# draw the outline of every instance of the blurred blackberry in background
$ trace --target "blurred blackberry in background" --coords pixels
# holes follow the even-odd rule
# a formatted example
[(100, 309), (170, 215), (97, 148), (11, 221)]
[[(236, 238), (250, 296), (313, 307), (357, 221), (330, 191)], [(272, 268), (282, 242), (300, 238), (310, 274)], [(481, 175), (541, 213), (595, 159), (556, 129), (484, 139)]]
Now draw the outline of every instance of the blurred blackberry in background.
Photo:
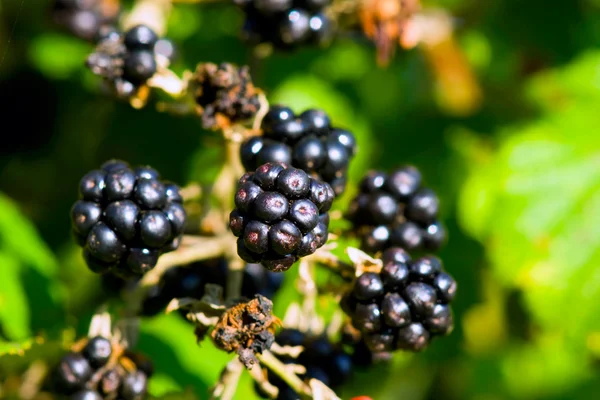
[(354, 135), (348, 131), (332, 127), (330, 118), (324, 111), (316, 109), (309, 109), (296, 116), (290, 108), (283, 106), (275, 105), (270, 108), (262, 123), (263, 136), (249, 138), (241, 145), (241, 159), (246, 171), (253, 171), (265, 162), (286, 163), (303, 170), (312, 176), (331, 185), (336, 195), (340, 195), (345, 190), (348, 166), (357, 149), (356, 142)]
[(324, 13), (325, 8), (330, 4), (330, 0), (321, 1), (301, 0), (235, 0), (246, 14), (242, 35), (244, 39), (253, 44), (270, 43), (280, 49), (291, 49), (303, 45), (323, 45), (329, 43), (334, 33), (333, 23)]
[(233, 234), (238, 237), (237, 246), (238, 255), (245, 261), (251, 263), (260, 263), (271, 271), (280, 272), (288, 270), (300, 257), (310, 255), (326, 243), (328, 235), (328, 219), (323, 216), (331, 207), (335, 195), (330, 186), (308, 176), (305, 172), (282, 163), (266, 163), (253, 172), (247, 173), (240, 179), (235, 197), (235, 208), (230, 215), (230, 228)]
[(410, 251), (423, 250), (435, 250), (442, 246), (446, 239), (446, 230), (438, 219), (439, 200), (435, 192), (428, 188), (422, 186), (422, 178), (420, 172), (415, 167), (405, 166), (394, 171), (389, 175), (379, 171), (372, 171), (362, 179), (359, 193), (352, 202), (346, 216), (353, 224), (353, 229), (359, 236), (361, 240), (361, 249), (370, 253), (375, 253), (392, 246), (398, 246)]
[[(227, 265), (225, 259), (214, 259), (196, 263), (186, 267), (179, 267), (171, 269), (164, 275), (159, 284), (151, 288), (142, 306), (142, 315), (147, 316), (153, 316), (163, 311), (172, 299), (188, 297), (197, 299), (201, 299), (204, 294), (204, 287), (207, 283), (216, 284), (225, 287), (227, 278)], [(242, 284), (242, 296), (250, 299), (259, 294), (272, 299), (283, 283), (284, 275), (269, 271), (258, 264), (246, 264)]]
[(97, 35), (98, 43), (94, 52), (87, 57), (86, 66), (96, 75), (102, 77), (113, 92), (119, 97), (127, 99), (135, 95), (138, 91), (157, 71), (160, 66), (167, 67), (175, 55), (174, 44), (167, 39), (159, 39), (158, 35), (149, 27), (145, 25), (138, 25), (123, 33), (110, 26), (101, 28)]
[[(342, 385), (351, 377), (353, 370), (352, 357), (344, 351), (341, 345), (332, 343), (325, 336), (311, 337), (300, 331), (293, 329), (283, 329), (276, 337), (276, 342), (282, 346), (303, 346), (304, 350), (296, 360), (290, 357), (280, 357), (282, 362), (303, 365), (306, 369), (306, 373), (302, 378), (308, 380), (313, 378), (319, 380), (334, 390)], [(298, 396), (286, 383), (269, 370), (268, 381), (279, 389), (277, 400), (297, 400)], [(255, 383), (255, 391), (262, 397), (268, 397)]]
[(219, 65), (211, 63), (201, 63), (197, 68), (190, 82), (190, 91), (193, 95), (198, 106), (198, 112), (202, 118), (203, 127), (207, 129), (222, 128), (234, 123), (251, 119), (260, 108), (259, 95), (260, 91), (254, 86), (247, 66), (238, 67), (229, 63), (223, 63)]
[(115, 353), (119, 354), (109, 339), (99, 336), (88, 339), (81, 352), (68, 352), (59, 362), (52, 371), (47, 384), (52, 390), (54, 394), (65, 396), (74, 400), (98, 400), (107, 399), (140, 400), (145, 397), (147, 389), (147, 381), (153, 372), (152, 362), (143, 355), (128, 351), (114, 359)]
[(80, 182), (79, 195), (80, 199), (73, 206), (71, 210), (72, 229), (78, 244), (84, 248), (83, 255), (88, 266), (93, 272), (102, 273), (110, 271), (122, 277), (141, 275), (154, 267), (160, 254), (174, 250), (178, 247), (186, 220), (186, 216), (178, 186), (161, 180), (157, 171), (149, 167), (139, 167), (133, 170), (123, 161), (111, 160), (103, 165), (101, 169), (92, 171), (84, 176)]
[(119, 2), (112, 0), (55, 0), (52, 9), (52, 16), (55, 22), (65, 28), (76, 36), (89, 41), (93, 41), (97, 39), (99, 31), (104, 27), (112, 25), (117, 21), (120, 10)]
[(342, 301), (342, 308), (351, 317), (353, 326), (361, 332), (366, 345), (373, 353), (388, 352), (400, 349), (410, 351), (422, 351), (434, 336), (447, 335), (453, 330), (453, 317), (450, 305), (456, 293), (456, 283), (452, 277), (444, 271), (440, 260), (433, 256), (427, 256), (414, 260), (402, 248), (388, 248), (382, 255), (383, 267), (380, 273), (365, 272), (356, 279), (353, 289), (345, 295)]

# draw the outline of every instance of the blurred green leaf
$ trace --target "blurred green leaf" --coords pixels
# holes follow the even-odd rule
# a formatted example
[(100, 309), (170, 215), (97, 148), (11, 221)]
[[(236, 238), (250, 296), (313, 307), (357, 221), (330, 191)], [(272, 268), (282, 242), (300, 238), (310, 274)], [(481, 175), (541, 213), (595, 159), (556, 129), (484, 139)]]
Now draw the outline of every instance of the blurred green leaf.
[[(22, 340), (41, 328), (49, 328), (61, 321), (61, 289), (57, 277), (58, 267), (53, 255), (39, 237), (33, 225), (21, 215), (17, 207), (6, 197), (0, 194), (0, 256), (0, 318), (0, 322), (8, 338), (14, 340)], [(37, 296), (33, 299), (28, 298), (33, 294)]]
[(83, 69), (86, 57), (91, 51), (91, 45), (71, 36), (56, 34), (45, 34), (35, 38), (29, 48), (29, 57), (33, 65), (44, 74), (53, 79), (64, 79)]
[(47, 340), (42, 337), (37, 337), (17, 343), (4, 343), (0, 342), (0, 377), (4, 377), (12, 373), (20, 371), (29, 366), (36, 360), (42, 360), (52, 365), (61, 355), (64, 351), (64, 347), (62, 342), (58, 340)]

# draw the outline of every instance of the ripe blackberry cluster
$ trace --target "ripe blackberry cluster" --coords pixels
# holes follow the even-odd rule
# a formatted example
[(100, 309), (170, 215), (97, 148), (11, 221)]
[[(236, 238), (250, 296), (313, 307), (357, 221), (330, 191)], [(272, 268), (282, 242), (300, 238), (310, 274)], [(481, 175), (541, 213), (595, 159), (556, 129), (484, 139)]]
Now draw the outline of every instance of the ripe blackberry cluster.
[(202, 118), (203, 127), (207, 129), (216, 128), (222, 128), (236, 122), (250, 119), (256, 114), (260, 107), (259, 96), (259, 90), (254, 86), (247, 66), (238, 67), (229, 63), (223, 63), (219, 65), (211, 63), (198, 64), (196, 72), (190, 81), (190, 90), (193, 95), (198, 106), (198, 112)]
[(115, 23), (119, 13), (119, 2), (114, 1), (94, 0), (55, 0), (52, 10), (52, 15), (55, 22), (64, 27), (76, 36), (86, 40), (92, 41), (96, 39), (101, 28), (105, 26), (109, 26)]
[(159, 66), (167, 66), (174, 56), (175, 51), (172, 42), (166, 39), (160, 39), (152, 29), (145, 25), (138, 25), (128, 30), (124, 34), (111, 27), (107, 27), (99, 32), (99, 40), (94, 53), (90, 54), (87, 59), (86, 64), (93, 73), (104, 78), (107, 83), (116, 95), (123, 98), (129, 98), (135, 95), (140, 87), (156, 73)]
[(411, 166), (407, 166), (397, 169), (388, 175), (378, 171), (371, 171), (363, 180), (360, 186), (360, 192), (352, 202), (347, 217), (353, 223), (353, 227), (361, 239), (361, 247), (364, 251), (375, 253), (392, 246), (401, 247), (410, 251), (423, 249), (436, 250), (446, 241), (446, 230), (438, 219), (439, 203), (438, 197), (433, 190), (422, 186), (422, 178), (419, 170)]
[(246, 40), (253, 44), (266, 43), (271, 43), (276, 47), (282, 49), (288, 49), (307, 44), (315, 44), (319, 45), (327, 43), (332, 38), (334, 29), (332, 22), (324, 13), (324, 9), (330, 4), (331, 0), (237, 0), (238, 5), (244, 10), (246, 17), (243, 29), (243, 35)]
[(161, 180), (157, 171), (149, 167), (140, 167), (132, 169), (124, 161), (112, 160), (107, 162), (98, 170), (91, 171), (82, 178), (79, 189), (80, 198), (71, 209), (72, 229), (79, 244), (84, 248), (83, 255), (88, 266), (93, 272), (102, 273), (110, 271), (124, 277), (144, 274), (155, 266), (160, 254), (174, 250), (178, 247), (186, 220), (186, 216), (178, 186)]
[(262, 122), (262, 129), (265, 136), (248, 138), (242, 145), (241, 150), (242, 163), (248, 172), (254, 170), (259, 166), (267, 162), (274, 162), (285, 163), (301, 169), (320, 180), (330, 184), (337, 196), (345, 190), (347, 178), (347, 169), (350, 161), (356, 152), (356, 141), (354, 135), (348, 131), (332, 127), (330, 118), (324, 111), (316, 109), (308, 109), (296, 117), (290, 108), (283, 106), (272, 106)]
[[(151, 288), (142, 305), (142, 315), (147, 316), (153, 316), (164, 310), (170, 301), (174, 298), (187, 298), (201, 299), (204, 294), (205, 284), (215, 284), (226, 287), (227, 267), (225, 259), (209, 260), (186, 267), (171, 268), (161, 279), (159, 283)], [(256, 293), (272, 299), (283, 283), (284, 275), (275, 273), (267, 270), (258, 264), (247, 264), (244, 271), (241, 295), (246, 298), (252, 298)]]
[(443, 270), (441, 261), (433, 256), (426, 256), (413, 261), (405, 250), (399, 248), (389, 248), (382, 255), (383, 267), (380, 273), (366, 272), (358, 277), (351, 292), (345, 295), (342, 301), (342, 308), (351, 317), (353, 326), (360, 331), (367, 346), (374, 352), (387, 352), (399, 349), (411, 351), (422, 351), (434, 336), (449, 334), (453, 328), (453, 317), (450, 305), (456, 293), (456, 283), (452, 277)]
[[(300, 331), (293, 329), (283, 329), (276, 337), (276, 342), (282, 346), (303, 346), (304, 350), (296, 360), (290, 357), (282, 357), (282, 362), (303, 365), (306, 369), (306, 374), (302, 377), (308, 380), (313, 378), (319, 380), (331, 388), (335, 389), (347, 381), (353, 373), (353, 364), (351, 356), (344, 351), (341, 346), (332, 343), (325, 337), (310, 337)], [(296, 400), (299, 396), (280, 378), (274, 374), (268, 374), (268, 381), (279, 389), (277, 400)], [(264, 398), (268, 398), (267, 394), (262, 391), (259, 386), (255, 384), (255, 391)]]
[(153, 366), (150, 360), (139, 354), (127, 352), (120, 356), (115, 356), (116, 351), (109, 340), (101, 336), (97, 336), (89, 339), (84, 348), (79, 352), (70, 352), (63, 357), (52, 372), (50, 384), (55, 394), (61, 395), (72, 400), (106, 400), (118, 398), (124, 400), (141, 400), (145, 397), (147, 389), (147, 381), (153, 373)]
[(330, 186), (308, 176), (304, 171), (279, 163), (266, 163), (253, 172), (247, 173), (240, 179), (235, 197), (236, 208), (230, 214), (230, 229), (237, 238), (237, 254), (245, 261), (251, 263), (260, 263), (268, 269), (277, 272), (287, 271), (300, 257), (312, 254), (327, 241), (328, 236), (329, 216), (327, 212), (330, 208), (334, 199), (334, 193)]

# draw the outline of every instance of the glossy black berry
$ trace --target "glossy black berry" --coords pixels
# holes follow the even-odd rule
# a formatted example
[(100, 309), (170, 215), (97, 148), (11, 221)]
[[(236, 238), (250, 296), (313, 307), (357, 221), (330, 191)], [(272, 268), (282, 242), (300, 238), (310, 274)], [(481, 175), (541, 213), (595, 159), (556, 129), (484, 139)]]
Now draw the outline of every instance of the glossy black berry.
[(395, 171), (390, 175), (387, 181), (387, 190), (393, 195), (400, 199), (407, 199), (413, 196), (420, 187), (422, 179), (420, 172), (414, 167), (409, 166), (402, 168)]
[(254, 253), (262, 254), (268, 251), (269, 247), (269, 232), (270, 228), (267, 224), (254, 220), (252, 220), (247, 224), (243, 234), (244, 243), (247, 249)]
[(120, 389), (120, 394), (123, 400), (139, 400), (143, 399), (146, 393), (147, 389), (147, 377), (143, 372), (139, 371), (135, 371), (128, 374), (124, 379), (122, 385)]
[(247, 224), (249, 220), (248, 216), (242, 212), (241, 213), (238, 209), (234, 209), (230, 214), (229, 226), (234, 236), (238, 237), (242, 235)]
[(337, 142), (327, 142), (326, 144), (327, 160), (320, 172), (323, 177), (328, 180), (341, 176), (344, 174), (349, 162), (349, 157), (345, 147), (341, 144)]
[(429, 250), (436, 250), (440, 248), (445, 243), (446, 239), (446, 230), (442, 224), (438, 221), (435, 221), (424, 228), (422, 234), (425, 248)]
[(129, 164), (123, 161), (115, 159), (112, 159), (107, 161), (100, 166), (103, 171), (108, 173), (124, 169), (128, 169), (130, 168)]
[(406, 287), (404, 292), (406, 300), (410, 305), (414, 313), (420, 316), (429, 316), (433, 313), (433, 309), (437, 302), (437, 296), (434, 288), (428, 284), (418, 282), (410, 284)]
[(182, 203), (183, 199), (179, 191), (179, 187), (176, 185), (172, 183), (166, 183), (165, 186), (165, 193), (167, 200), (167, 201), (171, 202)]
[(283, 256), (277, 253), (272, 253), (266, 253), (262, 258), (261, 262), (265, 267), (271, 271), (278, 272), (283, 272), (289, 269), (297, 260), (297, 255), (287, 255)]
[(276, 182), (276, 188), (279, 193), (281, 193), (289, 199), (297, 199), (306, 197), (310, 189), (311, 180), (305, 172), (299, 169), (292, 168), (288, 168), (279, 173)]
[(234, 199), (236, 207), (242, 211), (246, 212), (250, 212), (250, 207), (259, 195), (263, 193), (263, 190), (256, 184), (252, 182), (246, 182), (239, 186)]
[(324, 245), (327, 242), (328, 238), (328, 227), (325, 223), (321, 222), (319, 222), (315, 228), (311, 231), (315, 236), (317, 242), (317, 246), (320, 247)]
[(396, 347), (400, 349), (418, 352), (424, 349), (428, 345), (430, 337), (429, 333), (421, 323), (411, 323), (411, 324), (398, 330), (396, 343)]
[(322, 239), (316, 237), (316, 236), (313, 232), (309, 232), (302, 237), (301, 242), (297, 249), (297, 255), (301, 257), (309, 255), (314, 253), (318, 248), (320, 244)]
[(330, 185), (321, 182), (313, 179), (310, 186), (310, 200), (316, 205), (320, 212), (327, 212), (331, 207), (335, 198), (335, 194), (332, 189)]
[(92, 272), (97, 273), (103, 273), (107, 272), (117, 264), (116, 262), (106, 262), (102, 261), (91, 254), (89, 250), (84, 249), (83, 253), (83, 257), (88, 267)]
[(134, 197), (137, 203), (144, 209), (159, 209), (165, 206), (167, 200), (164, 186), (159, 180), (143, 178), (137, 180), (134, 191)]
[(157, 66), (154, 52), (149, 50), (135, 50), (128, 53), (124, 60), (123, 73), (123, 78), (135, 84), (140, 84), (151, 78), (157, 72)]
[(244, 167), (247, 170), (255, 169), (257, 165), (257, 158), (259, 153), (265, 145), (264, 137), (252, 137), (246, 141), (241, 145), (240, 152), (241, 160)]
[(381, 327), (381, 310), (377, 304), (364, 304), (358, 303), (354, 312), (353, 317), (353, 325), (362, 331), (367, 332), (374, 332), (378, 331)]
[(390, 262), (406, 264), (411, 261), (411, 258), (407, 251), (402, 248), (398, 247), (393, 247), (385, 250), (382, 254), (382, 260), (384, 264)]
[(283, 220), (271, 226), (268, 233), (270, 246), (275, 252), (281, 255), (286, 255), (295, 252), (301, 243), (302, 233), (295, 224), (287, 220)]
[(242, 237), (239, 237), (237, 241), (237, 252), (241, 259), (249, 263), (260, 263), (262, 258), (260, 254), (250, 251), (246, 246)]
[[(160, 174), (153, 168), (149, 166), (141, 166), (134, 169), (134, 173), (137, 179), (141, 179), (156, 180), (160, 179)], [(164, 191), (164, 186), (163, 189)]]
[(147, 272), (153, 268), (156, 264), (158, 262), (159, 252), (156, 250), (145, 248), (131, 248), (128, 252), (125, 262), (129, 270), (136, 274), (143, 274)]
[(103, 193), (106, 183), (105, 184), (106, 173), (100, 170), (96, 170), (88, 173), (81, 179), (79, 189), (80, 197), (85, 200), (95, 202), (101, 202), (103, 198)]
[(395, 346), (394, 340), (395, 338), (393, 332), (389, 330), (383, 332), (371, 333), (366, 334), (364, 338), (365, 343), (370, 350), (377, 353), (393, 351)]
[(309, 109), (300, 114), (300, 118), (303, 120), (306, 125), (306, 129), (311, 133), (319, 136), (323, 136), (328, 134), (330, 130), (331, 125), (331, 121), (329, 117), (323, 110), (315, 109)]
[(182, 234), (184, 230), (187, 216), (184, 208), (181, 204), (177, 203), (171, 203), (162, 209), (162, 210), (168, 219), (171, 224), (172, 231), (175, 236)]
[(140, 238), (145, 245), (151, 248), (159, 248), (166, 244), (172, 237), (172, 229), (170, 221), (164, 213), (160, 211), (151, 210), (143, 212), (140, 217), (139, 222)]
[(99, 368), (107, 363), (112, 353), (112, 346), (111, 342), (107, 339), (101, 336), (97, 336), (90, 339), (84, 348), (82, 352), (83, 355), (88, 361), (93, 368)]
[(276, 192), (264, 192), (257, 196), (253, 203), (252, 211), (255, 216), (261, 220), (267, 222), (273, 222), (282, 218), (287, 214), (289, 207), (289, 201), (283, 194)]
[(288, 217), (303, 233), (307, 233), (315, 228), (319, 222), (319, 211), (316, 205), (312, 201), (305, 199), (293, 201), (288, 212)]
[(410, 270), (411, 272), (417, 280), (424, 280), (429, 281), (435, 278), (436, 275), (440, 272), (442, 268), (440, 259), (434, 256), (427, 256), (419, 258), (410, 264)]
[(386, 182), (387, 178), (387, 174), (379, 171), (371, 171), (362, 179), (360, 186), (361, 191), (365, 193), (371, 193), (379, 190), (383, 188)]
[(425, 325), (430, 332), (434, 334), (438, 334), (447, 335), (452, 331), (453, 327), (453, 319), (452, 312), (449, 306), (444, 304), (437, 304), (434, 308), (431, 316), (424, 321)]
[(275, 142), (267, 142), (258, 154), (257, 159), (257, 164), (260, 165), (267, 163), (276, 163), (291, 164), (292, 159), (292, 155), (291, 150), (289, 146), (283, 143)]
[(381, 278), (384, 285), (388, 290), (400, 288), (404, 286), (408, 283), (409, 279), (409, 269), (406, 263), (391, 261), (387, 261), (383, 266), (381, 273)]
[(119, 236), (125, 240), (131, 240), (137, 236), (137, 222), (140, 211), (137, 205), (133, 201), (127, 200), (111, 202), (105, 209), (103, 218), (107, 225), (115, 231)]
[(317, 13), (319, 14), (312, 15), (309, 21), (311, 41), (317, 44), (321, 44), (329, 42), (331, 40), (334, 33), (334, 27), (331, 20), (323, 13)]
[(294, 118), (294, 114), (292, 110), (288, 107), (281, 105), (272, 105), (267, 113), (263, 119), (263, 126), (267, 128), (267, 129), (272, 126), (278, 123), (289, 120)]
[(132, 196), (136, 180), (135, 174), (129, 169), (116, 169), (106, 174), (104, 194), (106, 200), (111, 201), (124, 200), (129, 198)]
[(265, 135), (270, 138), (274, 139), (274, 140), (286, 143), (293, 143), (297, 141), (302, 137), (305, 132), (307, 128), (302, 120), (296, 119), (288, 119), (290, 120), (283, 121), (273, 125), (265, 130)]
[(101, 261), (108, 263), (116, 262), (126, 253), (126, 246), (119, 238), (114, 230), (112, 230), (109, 226), (102, 222), (98, 222), (90, 231), (87, 237), (86, 248), (92, 256)]
[(381, 310), (386, 324), (392, 327), (399, 327), (406, 326), (411, 320), (411, 311), (408, 304), (404, 300), (398, 293), (387, 293), (381, 304), (382, 306)]
[(85, 201), (77, 201), (71, 209), (71, 220), (73, 229), (79, 236), (87, 236), (94, 225), (100, 221), (102, 214), (102, 209), (100, 205), (96, 203)]
[(422, 229), (417, 225), (411, 222), (404, 222), (393, 229), (391, 233), (390, 241), (393, 246), (398, 246), (410, 250), (415, 250), (420, 248), (423, 244), (423, 240)]
[(356, 154), (357, 150), (357, 144), (356, 139), (352, 133), (346, 130), (335, 128), (333, 128), (327, 139), (330, 142), (338, 143), (344, 146), (349, 156), (352, 157)]
[(57, 366), (53, 377), (54, 383), (62, 393), (72, 393), (83, 387), (91, 375), (92, 373), (92, 369), (88, 361), (80, 353), (69, 353), (62, 358)]
[(448, 274), (444, 272), (440, 272), (433, 280), (433, 285), (437, 292), (438, 297), (443, 301), (448, 303), (452, 301), (455, 297), (456, 291), (457, 286), (455, 280)]
[(145, 25), (137, 25), (126, 32), (124, 39), (124, 43), (128, 50), (140, 50), (138, 49), (152, 50), (158, 40), (157, 34), (149, 27)]
[(435, 193), (430, 189), (425, 188), (420, 190), (412, 196), (406, 207), (406, 216), (413, 221), (423, 224), (430, 224), (436, 219), (439, 209), (439, 201)]
[(384, 193), (377, 193), (370, 197), (367, 207), (374, 224), (391, 224), (394, 220), (398, 211), (398, 204), (392, 196)]
[(327, 156), (326, 149), (323, 141), (315, 137), (308, 136), (302, 139), (294, 146), (293, 153), (293, 159), (292, 163), (299, 168), (305, 170), (313, 170), (318, 169), (325, 163)]
[(368, 301), (383, 295), (384, 293), (384, 286), (379, 274), (370, 272), (366, 272), (359, 276), (354, 286), (354, 296), (360, 301)]
[(387, 226), (382, 225), (369, 229), (363, 236), (361, 244), (361, 248), (368, 252), (376, 252), (384, 249), (388, 245), (390, 237), (390, 232)]

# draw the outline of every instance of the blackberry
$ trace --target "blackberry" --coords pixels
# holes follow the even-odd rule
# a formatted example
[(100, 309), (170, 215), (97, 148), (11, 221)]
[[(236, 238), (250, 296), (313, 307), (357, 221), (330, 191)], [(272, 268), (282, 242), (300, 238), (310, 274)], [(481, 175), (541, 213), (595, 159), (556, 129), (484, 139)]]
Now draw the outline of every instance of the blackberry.
[(140, 400), (144, 398), (147, 386), (147, 378), (152, 374), (153, 368), (150, 360), (139, 354), (128, 351), (123, 352), (119, 349), (113, 349), (110, 339), (98, 336), (88, 340), (81, 352), (70, 352), (63, 357), (52, 371), (50, 384), (58, 398), (67, 398), (79, 400), (98, 400), (119, 398), (125, 400)]
[(270, 43), (278, 49), (291, 49), (306, 44), (314, 44), (321, 45), (326, 43), (331, 39), (333, 31), (333, 25), (323, 11), (330, 4), (330, 0), (316, 0), (312, 1), (294, 0), (240, 0), (235, 2), (242, 8), (246, 15), (243, 31), (243, 36), (249, 41), (255, 44), (264, 43)]
[(427, 256), (412, 260), (406, 251), (400, 248), (392, 247), (384, 251), (381, 258), (383, 266), (379, 273), (365, 272), (357, 278), (351, 291), (344, 295), (341, 302), (342, 308), (351, 318), (353, 326), (362, 333), (365, 345), (374, 353), (384, 353), (399, 349), (411, 351), (422, 351), (434, 336), (449, 334), (453, 328), (453, 317), (450, 305), (456, 293), (456, 283), (452, 277), (443, 270), (442, 262), (435, 256)]
[(345, 189), (349, 162), (356, 153), (356, 142), (354, 137), (350, 132), (332, 127), (330, 118), (324, 111), (316, 109), (310, 109), (297, 116), (288, 107), (277, 105), (272, 107), (263, 120), (261, 125), (264, 136), (248, 138), (241, 146), (240, 155), (244, 166), (247, 171), (253, 171), (265, 163), (284, 163), (303, 170), (312, 176), (327, 183), (333, 188), (336, 195), (340, 195)]
[(95, 51), (87, 59), (86, 64), (93, 73), (103, 78), (108, 86), (118, 97), (129, 98), (135, 95), (140, 87), (155, 75), (160, 65), (168, 65), (175, 51), (172, 42), (165, 39), (159, 39), (156, 33), (149, 27), (145, 25), (137, 25), (122, 33), (114, 29), (102, 29), (97, 33), (98, 41)]
[[(282, 329), (275, 339), (278, 344), (284, 346), (301, 346), (305, 348), (296, 360), (286, 355), (280, 358), (283, 363), (292, 363), (301, 365), (306, 368), (306, 373), (300, 376), (306, 380), (317, 379), (334, 389), (348, 381), (352, 375), (354, 367), (352, 356), (344, 351), (340, 343), (333, 343), (327, 338), (323, 336), (311, 337), (297, 329)], [(269, 382), (279, 389), (278, 400), (298, 399), (298, 395), (282, 380), (277, 375), (268, 374)], [(268, 398), (266, 394), (261, 392), (259, 387), (255, 386), (256, 391), (261, 397)]]
[(125, 162), (113, 160), (103, 165), (101, 170), (96, 170), (85, 175), (80, 184), (80, 200), (75, 203), (71, 211), (72, 228), (78, 242), (84, 249), (84, 258), (90, 270), (100, 273), (112, 271), (121, 275), (141, 275), (154, 267), (160, 254), (175, 249), (178, 245), (178, 239), (183, 233), (186, 216), (177, 187), (171, 183), (161, 182), (158, 173), (149, 167), (139, 168), (132, 170)]
[[(352, 201), (346, 216), (353, 223), (353, 229), (361, 239), (361, 247), (365, 252), (376, 253), (393, 246), (404, 248), (410, 251), (431, 250), (436, 250), (443, 245), (446, 239), (446, 230), (438, 220), (439, 206), (439, 199), (431, 189), (422, 187), (422, 178), (420, 173), (415, 167), (407, 166), (394, 171), (389, 175), (379, 171), (371, 171), (363, 179), (360, 185), (360, 192)], [(339, 134), (340, 141), (346, 143), (353, 143), (343, 134)]]
[(245, 175), (240, 180), (235, 197), (236, 208), (230, 215), (230, 228), (237, 237), (238, 255), (245, 261), (251, 263), (261, 262), (267, 269), (278, 272), (287, 270), (300, 257), (311, 254), (326, 242), (328, 225), (319, 219), (319, 213), (325, 213), (333, 200), (333, 193), (329, 185), (317, 182), (303, 171), (283, 164), (268, 163), (259, 167), (255, 172)]
[(118, 6), (108, 7), (100, 0), (76, 1), (56, 0), (52, 9), (52, 16), (55, 22), (76, 36), (89, 41), (94, 41), (98, 36), (99, 32), (117, 21), (120, 10)]

